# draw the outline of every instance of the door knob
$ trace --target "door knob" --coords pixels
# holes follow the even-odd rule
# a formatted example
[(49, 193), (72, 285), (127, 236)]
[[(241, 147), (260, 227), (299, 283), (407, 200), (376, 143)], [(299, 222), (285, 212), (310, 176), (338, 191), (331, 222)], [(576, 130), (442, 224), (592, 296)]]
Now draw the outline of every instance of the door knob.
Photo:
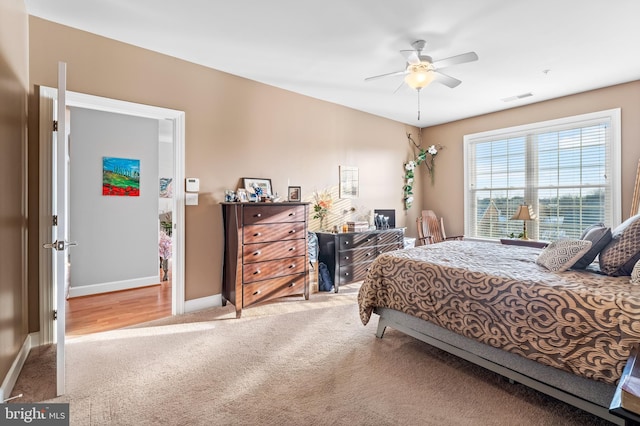
[(47, 243), (43, 244), (43, 248), (48, 249), (54, 249), (58, 251), (63, 251), (67, 247), (73, 246), (77, 246), (77, 242), (55, 241), (52, 243)]

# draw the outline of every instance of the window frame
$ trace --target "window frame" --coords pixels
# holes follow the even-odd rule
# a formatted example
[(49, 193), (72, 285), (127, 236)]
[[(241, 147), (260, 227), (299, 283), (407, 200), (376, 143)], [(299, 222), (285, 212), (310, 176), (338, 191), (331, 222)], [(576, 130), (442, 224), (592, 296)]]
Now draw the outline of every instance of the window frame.
[[(608, 214), (612, 223), (605, 223), (605, 225), (613, 228), (621, 223), (622, 200), (621, 195), (621, 108), (615, 108), (606, 110), (555, 119), (464, 135), (463, 140), (464, 192), (464, 231), (465, 239), (491, 241), (496, 241), (496, 239), (485, 237), (477, 237), (472, 234), (472, 223), (475, 219), (470, 209), (471, 197), (474, 192), (470, 187), (471, 173), (470, 145), (481, 142), (485, 142), (531, 135), (546, 132), (553, 132), (584, 127), (598, 123), (609, 122), (608, 136), (610, 140), (607, 154), (610, 162), (611, 186), (611, 203)], [(531, 188), (527, 186), (525, 193)]]

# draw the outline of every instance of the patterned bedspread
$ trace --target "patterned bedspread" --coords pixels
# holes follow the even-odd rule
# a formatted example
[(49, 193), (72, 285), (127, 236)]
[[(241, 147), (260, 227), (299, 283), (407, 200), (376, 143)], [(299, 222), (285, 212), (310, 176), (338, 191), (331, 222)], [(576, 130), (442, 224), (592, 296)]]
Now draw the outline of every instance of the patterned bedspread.
[(640, 286), (629, 284), (629, 277), (611, 277), (587, 271), (550, 272), (534, 262), (541, 250), (534, 248), (467, 241), (452, 241), (386, 253), (376, 259), (360, 289), (358, 299), (361, 320), (366, 326), (375, 307), (391, 308), (434, 323), (457, 333), (560, 369), (589, 378), (615, 384), (620, 377), (633, 343), (640, 342)]

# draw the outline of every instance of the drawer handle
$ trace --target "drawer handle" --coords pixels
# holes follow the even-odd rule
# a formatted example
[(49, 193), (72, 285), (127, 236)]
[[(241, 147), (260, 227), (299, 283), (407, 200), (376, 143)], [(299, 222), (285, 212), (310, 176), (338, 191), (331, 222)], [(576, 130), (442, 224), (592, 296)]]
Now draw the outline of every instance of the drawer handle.
[(290, 218), (291, 216), (295, 216), (297, 214), (294, 212), (290, 212), (292, 213), (289, 213)]
[(261, 213), (258, 213), (253, 216), (259, 218), (262, 216)]
[(254, 252), (253, 255), (256, 256), (260, 255), (262, 253), (260, 252), (262, 251), (258, 250)]
[(349, 276), (350, 274), (347, 272), (345, 272), (345, 276)]
[(367, 241), (365, 242), (370, 242), (371, 240), (371, 238), (369, 238), (365, 240)]
[(346, 257), (343, 259), (348, 260), (351, 258), (349, 256), (344, 256)]
[(294, 263), (290, 265), (289, 268), (292, 269), (296, 267), (295, 263)]
[(371, 253), (366, 253), (365, 256), (367, 257), (371, 256)]
[(347, 241), (344, 242), (345, 245), (349, 245), (349, 242)]
[(290, 247), (288, 251), (294, 251), (295, 249), (295, 247)]
[(262, 272), (258, 269), (252, 274), (256, 275), (261, 273)]
[(253, 295), (255, 296), (260, 294), (261, 292), (261, 290), (258, 290), (254, 292)]
[(289, 287), (293, 287), (297, 284), (294, 282), (293, 282), (289, 284)]
[(255, 237), (257, 237), (261, 235), (261, 233), (259, 232), (257, 232), (252, 235)]
[(297, 231), (294, 229), (289, 231), (290, 234), (293, 234)]

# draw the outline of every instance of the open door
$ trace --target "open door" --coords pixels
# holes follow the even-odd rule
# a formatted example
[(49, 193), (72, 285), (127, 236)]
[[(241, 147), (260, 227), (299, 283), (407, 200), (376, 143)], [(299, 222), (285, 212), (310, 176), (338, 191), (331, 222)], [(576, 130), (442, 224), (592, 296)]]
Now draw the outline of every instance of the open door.
[(43, 244), (43, 248), (51, 250), (51, 290), (52, 304), (54, 308), (53, 323), (53, 342), (57, 344), (57, 371), (56, 375), (57, 385), (57, 395), (65, 394), (65, 317), (66, 285), (68, 278), (67, 262), (68, 258), (68, 247), (76, 244), (67, 242), (68, 228), (67, 210), (68, 206), (68, 144), (66, 134), (66, 63), (60, 62), (58, 68), (58, 87), (54, 102), (57, 106), (53, 109), (54, 123), (51, 144), (51, 213), (50, 223), (46, 230), (51, 230), (49, 242)]

